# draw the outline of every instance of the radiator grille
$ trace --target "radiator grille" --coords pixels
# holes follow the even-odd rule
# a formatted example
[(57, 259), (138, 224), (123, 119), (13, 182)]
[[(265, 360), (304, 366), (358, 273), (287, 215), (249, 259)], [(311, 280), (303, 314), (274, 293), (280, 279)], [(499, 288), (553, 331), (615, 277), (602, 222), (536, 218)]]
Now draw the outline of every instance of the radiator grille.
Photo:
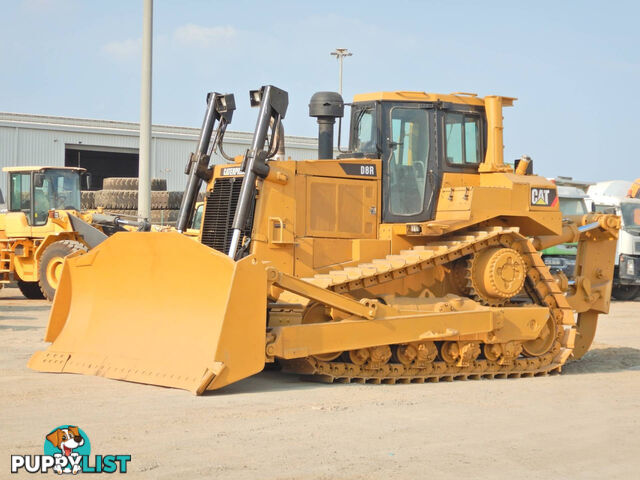
[[(232, 225), (240, 193), (243, 177), (230, 177), (215, 179), (213, 190), (207, 194), (202, 229), (202, 243), (227, 255), (230, 246), (232, 234)], [(246, 237), (250, 236), (253, 222), (253, 208), (251, 208), (249, 217), (241, 238), (240, 245), (244, 244)]]

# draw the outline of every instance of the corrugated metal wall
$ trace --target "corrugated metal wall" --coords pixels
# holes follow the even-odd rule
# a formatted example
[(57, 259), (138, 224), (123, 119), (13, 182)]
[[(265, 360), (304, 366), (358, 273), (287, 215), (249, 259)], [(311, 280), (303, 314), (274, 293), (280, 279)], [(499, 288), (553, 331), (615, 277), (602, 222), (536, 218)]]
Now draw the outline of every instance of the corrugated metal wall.
[[(65, 166), (65, 146), (75, 146), (79, 148), (103, 147), (125, 151), (138, 151), (138, 124), (134, 123), (6, 113), (0, 112), (0, 167), (36, 165)], [(184, 168), (190, 154), (196, 147), (199, 129), (194, 128), (153, 125), (152, 142), (152, 174), (154, 178), (167, 178), (169, 190), (183, 190), (185, 183)], [(317, 142), (316, 138), (287, 136), (285, 140), (286, 156), (296, 160), (317, 157)], [(225, 150), (228, 155), (236, 155), (243, 154), (250, 144), (252, 133), (228, 131), (225, 137)], [(6, 187), (6, 175), (0, 172), (0, 187), (4, 191)], [(224, 163), (222, 157), (217, 155), (213, 162)]]

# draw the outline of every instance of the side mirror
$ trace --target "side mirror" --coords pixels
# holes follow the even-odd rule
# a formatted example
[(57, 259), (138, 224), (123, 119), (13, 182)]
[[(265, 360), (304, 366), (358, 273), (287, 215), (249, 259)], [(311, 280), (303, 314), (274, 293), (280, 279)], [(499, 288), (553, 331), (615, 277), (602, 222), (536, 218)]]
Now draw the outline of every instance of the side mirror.
[(85, 172), (82, 177), (83, 181), (84, 190), (91, 190), (92, 184), (92, 174), (89, 172)]
[(34, 186), (37, 188), (42, 188), (44, 183), (44, 174), (42, 173), (34, 173)]

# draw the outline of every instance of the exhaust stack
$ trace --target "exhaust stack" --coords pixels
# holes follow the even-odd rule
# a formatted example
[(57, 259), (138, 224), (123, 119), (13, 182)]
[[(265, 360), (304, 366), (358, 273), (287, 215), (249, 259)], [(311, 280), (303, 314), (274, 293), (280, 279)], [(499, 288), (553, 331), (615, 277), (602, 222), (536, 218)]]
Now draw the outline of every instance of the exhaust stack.
[(309, 115), (316, 118), (319, 126), (318, 139), (318, 159), (333, 159), (333, 128), (336, 118), (342, 118), (344, 114), (344, 102), (342, 97), (339, 93), (333, 92), (317, 92), (311, 98), (309, 106)]

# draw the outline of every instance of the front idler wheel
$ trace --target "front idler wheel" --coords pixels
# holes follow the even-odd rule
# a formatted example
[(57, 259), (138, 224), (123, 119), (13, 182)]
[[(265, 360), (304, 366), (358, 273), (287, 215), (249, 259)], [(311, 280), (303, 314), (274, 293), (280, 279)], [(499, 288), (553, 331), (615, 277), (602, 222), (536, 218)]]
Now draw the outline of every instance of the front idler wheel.
[(546, 354), (551, 348), (557, 336), (557, 327), (552, 317), (549, 318), (540, 332), (538, 338), (522, 343), (523, 351), (527, 356), (536, 357)]

